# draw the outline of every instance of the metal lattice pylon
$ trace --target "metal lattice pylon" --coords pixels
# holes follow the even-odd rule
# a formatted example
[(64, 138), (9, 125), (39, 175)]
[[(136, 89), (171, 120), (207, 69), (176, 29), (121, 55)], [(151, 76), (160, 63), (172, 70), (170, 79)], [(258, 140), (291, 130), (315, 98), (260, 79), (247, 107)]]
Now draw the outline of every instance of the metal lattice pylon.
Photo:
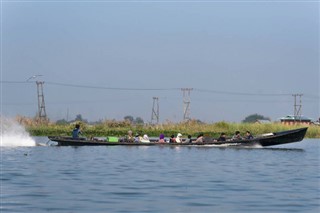
[(46, 111), (45, 106), (44, 95), (43, 90), (43, 86), (44, 82), (42, 81), (36, 81), (37, 87), (38, 104), (38, 111), (37, 116), (40, 120), (41, 121), (46, 121), (47, 119)]
[[(297, 118), (298, 120), (301, 119), (302, 113), (302, 103), (301, 98), (303, 94), (294, 94), (292, 95), (294, 98), (294, 117), (295, 121)], [(299, 101), (297, 101), (297, 97), (299, 97)]]
[(159, 122), (159, 98), (157, 97), (153, 97), (153, 106), (152, 108), (151, 123), (155, 124), (154, 123), (158, 124)]
[(181, 89), (183, 93), (183, 120), (186, 121), (191, 119), (190, 114), (190, 102), (191, 104), (190, 94), (193, 89), (194, 88), (183, 88)]

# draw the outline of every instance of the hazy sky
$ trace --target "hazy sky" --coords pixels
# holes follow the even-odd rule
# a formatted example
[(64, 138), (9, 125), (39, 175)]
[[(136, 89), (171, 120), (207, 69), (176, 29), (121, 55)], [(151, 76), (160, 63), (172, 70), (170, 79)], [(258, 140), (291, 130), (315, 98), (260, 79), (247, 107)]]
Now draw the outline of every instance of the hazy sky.
[(183, 98), (181, 88), (193, 88), (191, 95), (191, 117), (208, 122), (214, 122), (223, 120), (239, 122), (249, 115), (256, 113), (269, 117), (273, 120), (293, 113), (294, 98), (291, 94), (302, 93), (302, 114), (313, 119), (320, 118), (319, 80), (319, 1), (249, 1), (168, 1), (102, 1), (62, 1), (54, 0), (22, 1), (7, 0), (1, 2), (1, 114), (12, 118), (17, 115), (34, 116), (37, 111), (37, 95), (35, 82), (25, 82), (30, 77), (37, 74), (44, 75), (33, 80), (45, 81), (44, 90), (47, 115), (52, 120), (67, 118), (74, 119), (78, 113), (90, 121), (101, 119), (122, 119), (127, 115), (141, 117), (146, 121), (150, 121), (153, 101), (152, 97), (159, 97), (160, 113), (160, 121), (181, 121), (183, 117)]

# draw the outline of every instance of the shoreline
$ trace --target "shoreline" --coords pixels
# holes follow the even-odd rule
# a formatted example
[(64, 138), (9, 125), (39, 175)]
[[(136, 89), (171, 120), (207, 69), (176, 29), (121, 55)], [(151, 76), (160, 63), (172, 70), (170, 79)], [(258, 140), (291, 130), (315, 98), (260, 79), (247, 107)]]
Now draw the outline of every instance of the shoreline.
[[(305, 138), (313, 138), (315, 139), (320, 138), (320, 126), (312, 125), (308, 126), (304, 125), (285, 125), (278, 123), (265, 124), (243, 123), (234, 123), (220, 122), (209, 124), (191, 122), (185, 123), (175, 123), (152, 125), (135, 125), (131, 124), (121, 125), (124, 123), (114, 122), (107, 122), (100, 124), (91, 125), (80, 122), (81, 127), (84, 137), (103, 136), (113, 136), (124, 137), (130, 129), (133, 133), (146, 134), (150, 137), (157, 137), (161, 134), (163, 134), (167, 137), (181, 133), (185, 138), (188, 135), (195, 137), (202, 132), (206, 136), (216, 138), (223, 132), (229, 137), (233, 136), (235, 131), (240, 131), (243, 136), (248, 129), (253, 135), (265, 134), (266, 133), (283, 131), (288, 130), (305, 127), (309, 127)], [(74, 125), (68, 124), (62, 125), (52, 124), (41, 124), (29, 126), (27, 124), (25, 127), (28, 133), (32, 136), (51, 136), (55, 135), (66, 136), (70, 136)]]

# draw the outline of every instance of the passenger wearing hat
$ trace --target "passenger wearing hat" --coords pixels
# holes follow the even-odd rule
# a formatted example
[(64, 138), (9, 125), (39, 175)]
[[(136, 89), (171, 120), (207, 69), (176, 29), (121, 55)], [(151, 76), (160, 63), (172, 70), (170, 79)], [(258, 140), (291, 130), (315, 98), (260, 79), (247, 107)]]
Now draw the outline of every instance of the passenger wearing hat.
[(165, 137), (164, 134), (160, 134), (159, 138), (158, 143), (166, 143)]
[(134, 138), (133, 134), (131, 130), (129, 130), (127, 135), (125, 139), (127, 143), (128, 142), (134, 142)]
[(178, 143), (182, 143), (182, 134), (180, 133), (178, 133), (176, 139), (177, 144)]
[(145, 134), (141, 140), (140, 142), (145, 143), (149, 143), (150, 141), (147, 135)]

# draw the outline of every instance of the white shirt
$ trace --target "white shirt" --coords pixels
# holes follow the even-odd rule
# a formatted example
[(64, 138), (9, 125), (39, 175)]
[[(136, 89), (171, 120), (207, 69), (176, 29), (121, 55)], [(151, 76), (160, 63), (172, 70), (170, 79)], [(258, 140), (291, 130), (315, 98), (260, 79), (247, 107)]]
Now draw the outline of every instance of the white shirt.
[(176, 138), (176, 142), (179, 143), (183, 142), (182, 141), (182, 138), (180, 136)]

